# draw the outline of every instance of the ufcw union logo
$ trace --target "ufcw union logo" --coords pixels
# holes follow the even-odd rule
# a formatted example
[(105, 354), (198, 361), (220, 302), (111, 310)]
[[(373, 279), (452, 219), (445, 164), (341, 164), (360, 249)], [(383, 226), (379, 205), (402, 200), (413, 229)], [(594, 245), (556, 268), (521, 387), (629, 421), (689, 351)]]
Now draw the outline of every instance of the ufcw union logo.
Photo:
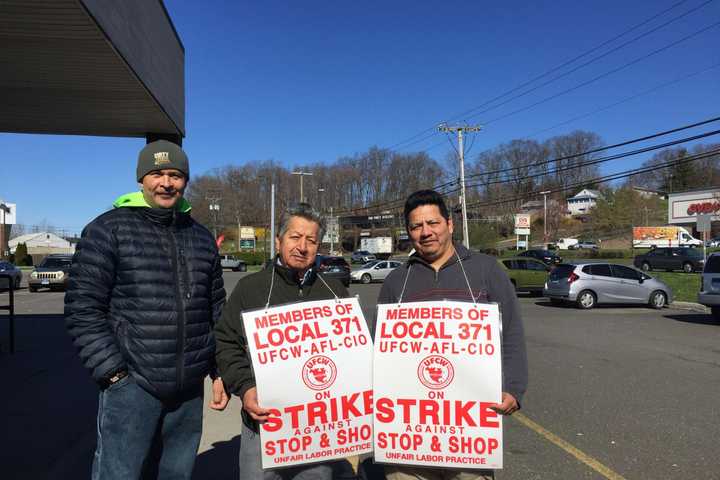
[(153, 154), (155, 160), (154, 164), (157, 166), (170, 163), (169, 154), (169, 152), (158, 152)]

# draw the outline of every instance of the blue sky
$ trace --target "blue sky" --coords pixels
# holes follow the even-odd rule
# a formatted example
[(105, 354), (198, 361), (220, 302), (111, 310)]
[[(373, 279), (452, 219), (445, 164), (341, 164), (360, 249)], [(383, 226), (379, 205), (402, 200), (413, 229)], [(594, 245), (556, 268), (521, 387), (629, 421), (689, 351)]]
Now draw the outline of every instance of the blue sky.
[[(589, 50), (674, 5), (682, 3), (651, 22), (555, 74), (560, 74), (706, 2), (702, 0), (623, 1), (487, 2), (372, 1), (238, 2), (165, 0), (166, 5), (186, 49), (186, 138), (184, 142), (195, 175), (226, 165), (273, 159), (291, 168), (318, 161), (327, 162), (377, 146), (388, 147), (486, 101)], [(720, 2), (715, 1), (571, 74), (529, 94), (483, 114), (461, 116), (456, 121), (486, 125), (477, 136), (470, 156), (515, 138), (521, 138), (583, 114), (700, 71), (705, 71), (604, 111), (532, 137), (539, 140), (576, 129), (594, 130), (609, 144), (713, 117), (720, 113), (720, 68), (707, 69), (720, 63), (720, 26), (713, 28), (591, 84), (530, 109), (499, 120), (494, 119), (564, 91), (642, 57), (720, 20)], [(95, 216), (108, 208), (115, 197), (136, 188), (133, 171), (144, 140), (71, 136), (0, 134), (3, 170), (0, 198), (18, 204), (18, 222), (31, 225), (44, 222), (76, 232)], [(451, 146), (438, 135), (399, 151), (418, 151), (444, 141), (427, 152), (443, 162)], [(637, 166), (648, 157), (634, 157), (603, 165), (604, 173)], [(691, 134), (718, 127), (714, 124)]]

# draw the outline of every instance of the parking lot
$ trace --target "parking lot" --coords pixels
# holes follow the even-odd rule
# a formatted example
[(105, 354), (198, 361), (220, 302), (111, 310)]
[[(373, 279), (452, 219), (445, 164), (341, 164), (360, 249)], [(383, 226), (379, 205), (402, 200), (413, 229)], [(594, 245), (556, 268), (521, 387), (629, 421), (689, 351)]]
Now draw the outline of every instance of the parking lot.
[[(496, 476), (500, 479), (642, 479), (672, 477), (703, 479), (719, 479), (717, 439), (720, 435), (720, 329), (708, 315), (670, 308), (657, 311), (646, 308), (601, 307), (588, 311), (552, 306), (542, 297), (521, 296), (520, 300), (526, 331), (531, 381), (521, 412), (505, 422), (505, 470)], [(95, 431), (96, 390), (81, 367), (62, 325), (62, 293), (45, 292), (31, 293), (24, 289), (16, 293), (17, 355), (7, 355), (7, 320), (4, 312), (0, 324), (0, 373), (6, 381), (0, 406), (8, 413), (8, 439), (2, 450), (3, 478), (86, 478), (92, 456)], [(239, 446), (239, 403), (235, 398), (226, 413), (207, 412), (195, 478), (237, 478), (237, 450)], [(367, 316), (372, 314), (381, 284), (351, 285), (351, 293), (359, 295)], [(244, 273), (227, 272), (225, 276), (229, 292)], [(2, 304), (8, 297), (0, 293)]]

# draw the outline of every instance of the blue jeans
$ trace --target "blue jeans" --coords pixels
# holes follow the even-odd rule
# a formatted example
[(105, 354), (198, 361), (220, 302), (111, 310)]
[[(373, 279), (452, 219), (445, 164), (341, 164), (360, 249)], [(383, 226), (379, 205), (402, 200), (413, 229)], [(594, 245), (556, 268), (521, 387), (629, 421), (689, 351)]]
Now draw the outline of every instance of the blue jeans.
[(97, 422), (97, 442), (92, 471), (92, 480), (175, 479), (190, 479), (201, 436), (202, 427), (203, 393), (202, 385), (182, 397), (168, 401), (161, 401), (138, 386), (129, 375), (100, 393)]
[(242, 428), (239, 461), (240, 480), (320, 480), (351, 479), (355, 477), (351, 467), (347, 460), (340, 460), (281, 468), (264, 470), (262, 468), (260, 435), (249, 428), (243, 423)]

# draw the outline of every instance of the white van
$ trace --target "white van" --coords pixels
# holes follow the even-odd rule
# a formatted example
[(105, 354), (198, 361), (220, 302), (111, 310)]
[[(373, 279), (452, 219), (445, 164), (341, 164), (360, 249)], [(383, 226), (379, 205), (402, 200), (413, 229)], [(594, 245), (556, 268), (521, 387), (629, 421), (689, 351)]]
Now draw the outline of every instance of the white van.
[(572, 246), (578, 244), (579, 240), (575, 238), (562, 238), (558, 240), (557, 239), (556, 245), (558, 249), (563, 250), (567, 250)]

